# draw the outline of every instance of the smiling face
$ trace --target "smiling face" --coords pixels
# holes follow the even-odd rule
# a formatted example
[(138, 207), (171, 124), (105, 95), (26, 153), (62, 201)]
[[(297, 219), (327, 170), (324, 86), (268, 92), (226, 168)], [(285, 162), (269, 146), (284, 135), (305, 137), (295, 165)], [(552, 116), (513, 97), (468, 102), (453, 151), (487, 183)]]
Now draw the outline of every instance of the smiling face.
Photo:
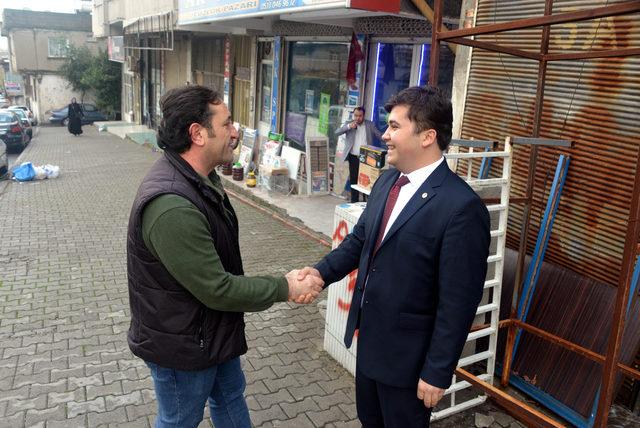
[(408, 106), (400, 104), (393, 107), (388, 116), (388, 127), (382, 137), (382, 139), (388, 147), (387, 162), (403, 173), (408, 174), (438, 159), (441, 155), (436, 143), (436, 132), (432, 129), (426, 129), (420, 132), (416, 132), (415, 124), (408, 118)]
[(210, 128), (202, 128), (206, 135), (206, 142), (205, 149), (215, 166), (232, 161), (234, 156), (233, 152), (238, 143), (238, 132), (233, 125), (231, 114), (225, 103), (216, 105), (210, 104), (209, 108), (213, 115), (210, 119)]
[(215, 104), (210, 103), (208, 107), (211, 114), (208, 119), (208, 127), (198, 123), (193, 123), (190, 128), (191, 138), (193, 144), (191, 148), (198, 148), (200, 162), (205, 166), (207, 170), (213, 170), (216, 166), (233, 161), (234, 156), (233, 152), (238, 143), (238, 132), (233, 125), (231, 115), (225, 103)]

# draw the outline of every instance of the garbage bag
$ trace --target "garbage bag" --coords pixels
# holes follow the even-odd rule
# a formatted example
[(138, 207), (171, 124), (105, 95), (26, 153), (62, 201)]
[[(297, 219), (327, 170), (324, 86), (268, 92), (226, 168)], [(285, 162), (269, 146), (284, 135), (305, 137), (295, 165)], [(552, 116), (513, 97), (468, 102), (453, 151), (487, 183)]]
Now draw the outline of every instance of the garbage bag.
[(31, 162), (23, 162), (20, 166), (13, 168), (12, 172), (14, 179), (18, 181), (30, 181), (34, 179), (36, 175), (36, 172)]
[(54, 178), (58, 177), (60, 173), (60, 169), (59, 166), (47, 164), (42, 166), (43, 169), (46, 175), (46, 178)]
[(35, 175), (34, 179), (37, 180), (43, 180), (47, 178), (46, 172), (45, 171), (43, 167), (39, 166), (34, 166)]

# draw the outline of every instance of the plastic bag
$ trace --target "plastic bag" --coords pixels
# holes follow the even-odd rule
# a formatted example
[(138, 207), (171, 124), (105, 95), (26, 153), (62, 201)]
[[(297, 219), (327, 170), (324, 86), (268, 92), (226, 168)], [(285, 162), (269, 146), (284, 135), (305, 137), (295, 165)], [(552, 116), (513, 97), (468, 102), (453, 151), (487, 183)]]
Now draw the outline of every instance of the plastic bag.
[(15, 180), (23, 182), (26, 181), (30, 181), (34, 179), (36, 175), (36, 172), (31, 162), (23, 162), (20, 166), (16, 167), (12, 170), (13, 176)]
[(59, 166), (47, 164), (42, 166), (43, 169), (46, 175), (46, 178), (56, 178), (60, 175), (60, 170)]

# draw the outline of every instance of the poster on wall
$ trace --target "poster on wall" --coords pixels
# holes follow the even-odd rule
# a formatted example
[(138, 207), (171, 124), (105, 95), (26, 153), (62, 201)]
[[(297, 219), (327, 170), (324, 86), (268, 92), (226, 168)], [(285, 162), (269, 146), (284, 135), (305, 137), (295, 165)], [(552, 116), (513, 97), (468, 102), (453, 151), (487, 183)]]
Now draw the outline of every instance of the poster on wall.
[(304, 147), (305, 136), (307, 117), (305, 114), (296, 113), (292, 112), (287, 112), (285, 122), (285, 137), (290, 141), (294, 142), (300, 148)]
[(319, 116), (318, 129), (319, 134), (328, 135), (329, 120), (330, 98), (331, 98), (330, 94), (320, 92), (320, 97)]
[(313, 114), (314, 112), (315, 91), (313, 90), (307, 89), (305, 92), (305, 113)]
[(262, 94), (263, 98), (262, 107), (262, 113), (261, 117), (264, 118), (270, 118), (271, 96), (271, 87), (266, 85), (265, 84), (262, 88)]

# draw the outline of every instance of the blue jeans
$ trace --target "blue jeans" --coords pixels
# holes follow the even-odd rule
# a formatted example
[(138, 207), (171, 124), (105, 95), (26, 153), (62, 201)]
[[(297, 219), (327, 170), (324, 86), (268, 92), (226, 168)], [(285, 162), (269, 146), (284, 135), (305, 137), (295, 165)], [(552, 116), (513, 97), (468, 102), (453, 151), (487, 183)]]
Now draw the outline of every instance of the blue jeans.
[(150, 362), (146, 362), (153, 378), (158, 406), (158, 414), (155, 425), (156, 428), (174, 427), (179, 428), (197, 427), (202, 420), (205, 403), (208, 398), (212, 422), (216, 428), (251, 428), (249, 413), (243, 394), (245, 389), (245, 378), (241, 368), (240, 357), (201, 371), (183, 371), (162, 367)]

